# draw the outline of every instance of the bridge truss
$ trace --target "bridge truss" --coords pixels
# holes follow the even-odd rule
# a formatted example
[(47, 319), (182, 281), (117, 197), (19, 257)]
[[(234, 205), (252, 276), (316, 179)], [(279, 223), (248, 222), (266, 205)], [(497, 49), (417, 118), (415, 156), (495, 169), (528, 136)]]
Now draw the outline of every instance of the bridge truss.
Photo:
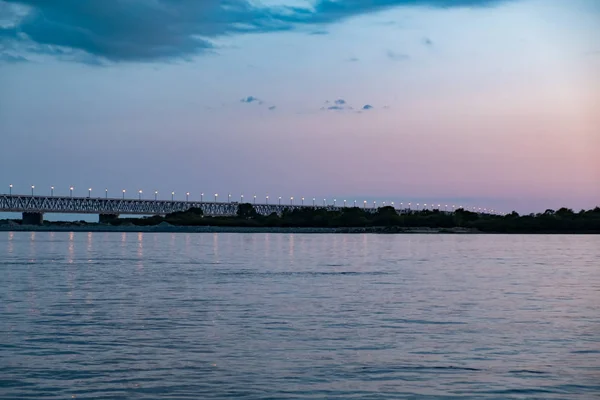
[[(0, 198), (0, 212), (51, 213), (101, 214), (110, 215), (164, 215), (175, 212), (181, 212), (193, 208), (200, 208), (205, 216), (232, 216), (237, 214), (239, 203), (218, 202), (174, 201), (134, 199), (110, 198), (75, 197), (47, 196), (41, 196), (2, 194)], [(255, 211), (261, 215), (280, 214), (286, 209), (290, 210), (308, 208), (315, 208), (326, 209), (330, 211), (339, 211), (344, 207), (328, 205), (326, 206), (270, 204), (253, 204)], [(375, 212), (375, 208), (366, 208), (367, 211)]]

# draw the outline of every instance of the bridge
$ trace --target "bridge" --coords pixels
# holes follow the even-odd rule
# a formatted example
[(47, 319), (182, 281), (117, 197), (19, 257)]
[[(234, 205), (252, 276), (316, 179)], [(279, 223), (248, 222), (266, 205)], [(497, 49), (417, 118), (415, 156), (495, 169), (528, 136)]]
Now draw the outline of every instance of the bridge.
[[(175, 212), (182, 212), (192, 208), (200, 208), (205, 216), (233, 216), (237, 214), (239, 203), (235, 202), (176, 201), (116, 198), (71, 197), (59, 196), (18, 195), (12, 194), (0, 194), (0, 212), (21, 212), (23, 216), (23, 224), (38, 225), (42, 224), (44, 214), (51, 213), (98, 214), (100, 223), (106, 223), (122, 215), (164, 215)], [(332, 211), (340, 210), (345, 207), (330, 205), (319, 206), (315, 205), (281, 204), (254, 204), (253, 205), (258, 214), (267, 215), (274, 213), (280, 214), (286, 209), (291, 210), (305, 208), (322, 208)], [(373, 207), (365, 209), (374, 212), (377, 208)]]

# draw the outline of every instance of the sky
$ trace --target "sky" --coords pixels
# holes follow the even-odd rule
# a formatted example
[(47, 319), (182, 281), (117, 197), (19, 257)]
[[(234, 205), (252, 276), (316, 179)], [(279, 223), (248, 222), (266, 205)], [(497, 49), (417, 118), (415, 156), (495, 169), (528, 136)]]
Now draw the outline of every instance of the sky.
[(13, 192), (47, 194), (54, 185), (56, 194), (67, 194), (72, 184), (76, 195), (87, 196), (90, 187), (94, 196), (120, 196), (123, 188), (134, 197), (140, 188), (149, 199), (157, 189), (161, 198), (183, 198), (189, 190), (191, 199), (213, 198), (264, 196), (347, 200), (452, 204), (504, 211), (534, 212), (552, 208), (591, 208), (600, 204), (600, 1), (594, 0), (163, 0), (0, 0), (0, 193), (7, 193), (9, 184), (14, 184)]

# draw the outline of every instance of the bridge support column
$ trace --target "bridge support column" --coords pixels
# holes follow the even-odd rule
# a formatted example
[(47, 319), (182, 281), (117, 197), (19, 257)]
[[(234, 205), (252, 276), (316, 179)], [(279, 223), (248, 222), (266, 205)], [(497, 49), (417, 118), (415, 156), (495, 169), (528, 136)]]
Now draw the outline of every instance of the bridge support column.
[(104, 224), (108, 224), (113, 221), (117, 220), (119, 216), (118, 214), (99, 214), (99, 223)]
[(23, 212), (22, 215), (22, 224), (25, 225), (42, 225), (43, 223), (43, 213), (33, 212)]

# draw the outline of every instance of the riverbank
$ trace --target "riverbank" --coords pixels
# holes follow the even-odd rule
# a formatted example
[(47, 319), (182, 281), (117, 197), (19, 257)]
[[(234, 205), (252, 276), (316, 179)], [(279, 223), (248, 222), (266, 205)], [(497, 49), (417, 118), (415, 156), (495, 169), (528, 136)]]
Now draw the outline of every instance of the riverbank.
[(463, 228), (427, 228), (377, 227), (334, 228), (304, 227), (231, 227), (209, 226), (174, 226), (166, 224), (150, 226), (120, 225), (116, 226), (97, 224), (81, 224), (47, 225), (40, 226), (11, 224), (12, 225), (0, 225), (0, 231), (29, 232), (137, 232), (170, 233), (273, 233), (326, 234), (336, 233), (351, 234), (361, 234), (365, 233), (380, 234), (400, 233), (407, 234), (437, 234), (441, 233), (464, 234), (479, 233), (479, 230)]

